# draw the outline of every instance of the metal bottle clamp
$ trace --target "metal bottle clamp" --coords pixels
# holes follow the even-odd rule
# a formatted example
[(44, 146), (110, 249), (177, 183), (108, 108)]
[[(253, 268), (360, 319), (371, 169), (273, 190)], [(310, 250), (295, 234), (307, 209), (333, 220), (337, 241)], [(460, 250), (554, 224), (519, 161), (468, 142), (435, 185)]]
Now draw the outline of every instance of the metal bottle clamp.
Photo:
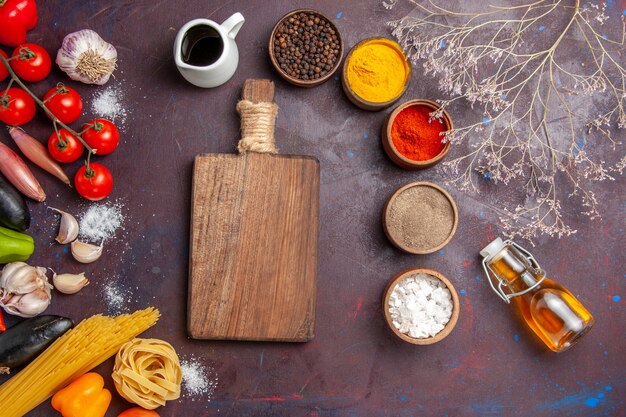
[[(504, 250), (509, 245), (514, 247), (521, 252), (537, 271), (537, 273), (541, 275), (541, 279), (530, 287), (522, 291), (508, 294), (504, 292), (504, 288), (509, 286), (501, 279), (497, 275), (490, 266), (487, 265), (487, 260), (491, 258), (483, 258), (482, 263), (483, 269), (487, 276), (490, 285), (492, 289), (501, 299), (507, 303), (510, 303), (510, 299), (517, 296), (522, 295), (533, 290), (535, 288), (540, 285), (545, 278), (546, 275), (544, 270), (539, 265), (531, 253), (512, 241), (508, 240), (504, 242), (505, 248), (501, 249)], [(494, 284), (494, 280), (498, 281), (497, 288)]]

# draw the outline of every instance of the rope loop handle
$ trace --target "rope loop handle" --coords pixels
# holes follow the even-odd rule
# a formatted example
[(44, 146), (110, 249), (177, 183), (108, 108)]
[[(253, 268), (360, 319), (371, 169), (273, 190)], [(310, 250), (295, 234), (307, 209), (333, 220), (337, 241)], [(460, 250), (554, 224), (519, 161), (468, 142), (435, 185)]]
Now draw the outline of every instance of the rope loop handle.
[(238, 144), (237, 148), (240, 153), (252, 152), (276, 154), (278, 151), (274, 139), (274, 130), (276, 115), (277, 117), (278, 107), (275, 103), (267, 102), (254, 103), (248, 100), (242, 100), (237, 103), (236, 108), (241, 118), (241, 139)]

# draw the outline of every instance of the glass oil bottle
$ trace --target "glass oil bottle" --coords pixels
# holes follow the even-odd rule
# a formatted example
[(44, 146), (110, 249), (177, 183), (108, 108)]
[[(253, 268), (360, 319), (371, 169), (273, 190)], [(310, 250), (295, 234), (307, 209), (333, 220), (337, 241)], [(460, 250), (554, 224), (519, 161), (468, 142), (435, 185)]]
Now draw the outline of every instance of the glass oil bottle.
[(574, 345), (584, 335), (590, 330), (594, 323), (594, 318), (570, 291), (548, 278), (530, 253), (512, 241), (504, 241), (500, 238), (496, 238), (479, 253), (483, 256), (482, 264), (492, 289), (507, 303), (512, 303), (528, 327), (554, 352), (562, 352)]

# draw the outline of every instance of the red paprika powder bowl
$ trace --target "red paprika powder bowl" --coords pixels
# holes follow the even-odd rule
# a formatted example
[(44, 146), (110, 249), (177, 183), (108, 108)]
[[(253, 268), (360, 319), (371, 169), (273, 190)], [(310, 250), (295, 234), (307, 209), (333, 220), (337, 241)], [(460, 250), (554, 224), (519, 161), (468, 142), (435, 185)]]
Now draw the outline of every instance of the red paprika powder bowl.
[(439, 105), (433, 101), (422, 99), (416, 99), (405, 102), (394, 109), (382, 127), (382, 142), (384, 150), (393, 162), (404, 169), (415, 170), (427, 168), (437, 164), (447, 153), (450, 146), (449, 142), (442, 143), (445, 137), (442, 133), (453, 129), (453, 123), (447, 111), (443, 110), (441, 119), (433, 119), (429, 114), (440, 109)]

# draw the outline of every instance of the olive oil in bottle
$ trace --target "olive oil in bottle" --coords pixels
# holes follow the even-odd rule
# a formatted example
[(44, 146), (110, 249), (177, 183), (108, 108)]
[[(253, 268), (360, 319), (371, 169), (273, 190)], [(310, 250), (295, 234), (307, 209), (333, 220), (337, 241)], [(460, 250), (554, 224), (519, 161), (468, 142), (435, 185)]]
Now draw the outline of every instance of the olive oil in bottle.
[(571, 347), (585, 334), (590, 330), (594, 323), (594, 318), (570, 291), (552, 280), (548, 279), (531, 254), (513, 242), (497, 238), (479, 252), (483, 257), (483, 267), (493, 290), (507, 303), (511, 303), (518, 311), (526, 324), (548, 348), (555, 352), (561, 352)]

